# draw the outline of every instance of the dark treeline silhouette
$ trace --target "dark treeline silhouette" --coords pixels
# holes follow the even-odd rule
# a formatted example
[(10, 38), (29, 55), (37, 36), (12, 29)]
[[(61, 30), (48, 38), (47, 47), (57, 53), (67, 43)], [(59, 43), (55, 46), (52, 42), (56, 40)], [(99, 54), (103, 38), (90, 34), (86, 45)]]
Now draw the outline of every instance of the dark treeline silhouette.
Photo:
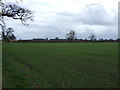
[[(34, 38), (30, 40), (14, 40), (17, 38), (9, 39), (9, 42), (116, 42), (120, 41), (120, 38), (115, 40), (111, 39), (106, 39), (100, 38), (102, 39), (97, 39), (95, 34), (92, 33), (88, 38), (89, 39), (85, 38), (87, 39), (77, 39), (77, 37), (75, 31), (72, 31), (72, 30), (64, 36), (66, 36), (66, 39), (61, 39), (58, 37), (53, 38), (55, 39), (48, 39), (46, 36), (46, 39), (40, 38)], [(8, 28), (9, 33), (13, 32), (13, 30), (11, 27), (9, 30)], [(13, 34), (12, 35), (13, 37)]]
[(43, 43), (44, 42), (49, 42), (47, 43), (51, 42), (55, 43), (53, 42), (64, 42), (62, 43), (67, 42), (119, 42), (120, 40), (120, 39), (112, 40), (114, 39), (102, 39), (96, 40), (98, 39), (93, 40), (83, 39), (76, 39), (72, 40), (66, 39), (62, 39), (56, 38), (58, 39), (54, 38), (56, 39), (48, 39), (50, 40), (46, 39), (44, 39), (40, 38), (42, 39), (38, 39), (36, 38), (37, 39), (33, 38), (35, 39), (27, 40), (10, 40), (10, 42), (39, 42)]
[(97, 39), (95, 34), (92, 33), (88, 38), (89, 39), (85, 38), (87, 39), (77, 39), (76, 32), (72, 30), (64, 36), (66, 36), (66, 39), (61, 39), (58, 37), (53, 38), (55, 39), (51, 39), (45, 38), (47, 39), (39, 38), (34, 38), (30, 40), (9, 40), (12, 42), (116, 42), (120, 41), (120, 38), (115, 40), (111, 39), (106, 39), (100, 38), (102, 39)]

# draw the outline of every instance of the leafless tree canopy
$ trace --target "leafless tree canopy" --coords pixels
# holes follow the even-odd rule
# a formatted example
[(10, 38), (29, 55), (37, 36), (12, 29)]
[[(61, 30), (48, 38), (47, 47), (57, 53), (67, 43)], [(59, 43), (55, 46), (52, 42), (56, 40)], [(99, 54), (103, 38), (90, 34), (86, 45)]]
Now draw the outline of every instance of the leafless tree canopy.
[(66, 38), (70, 40), (76, 39), (76, 35), (75, 31), (70, 31), (70, 32), (66, 34)]
[(17, 1), (16, 0), (17, 4), (9, 3), (4, 2), (0, 0), (0, 27), (2, 30), (2, 39), (5, 40), (7, 34), (4, 34), (8, 32), (5, 32), (9, 30), (6, 29), (6, 24), (4, 18), (7, 17), (12, 18), (17, 20), (21, 20), (21, 22), (22, 24), (27, 26), (28, 25), (27, 22), (29, 20), (33, 21), (32, 16), (33, 18), (33, 12), (31, 10), (24, 8), (23, 8), (19, 6)]
[(29, 20), (33, 21), (32, 16), (33, 18), (33, 12), (31, 10), (23, 8), (15, 4), (11, 4), (1, 3), (0, 4), (2, 10), (1, 11), (1, 16), (3, 16), (10, 17), (14, 19), (18, 19), (21, 20), (22, 24), (27, 25), (29, 25), (25, 22), (28, 20)]
[(9, 27), (6, 31), (6, 35), (7, 37), (10, 33), (14, 32), (13, 28)]
[(92, 33), (89, 38), (91, 39), (89, 40), (96, 40), (96, 38), (95, 34)]

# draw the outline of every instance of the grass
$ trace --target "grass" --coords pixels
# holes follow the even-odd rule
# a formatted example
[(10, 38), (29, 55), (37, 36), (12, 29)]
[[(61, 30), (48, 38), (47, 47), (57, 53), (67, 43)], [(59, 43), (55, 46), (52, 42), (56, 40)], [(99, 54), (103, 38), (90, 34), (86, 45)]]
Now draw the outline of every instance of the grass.
[(19, 87), (24, 88), (73, 88), (101, 88), (99, 87), (108, 88), (113, 88), (118, 87), (118, 43), (114, 42), (112, 43), (4, 43), (3, 46), (3, 88), (15, 88)]

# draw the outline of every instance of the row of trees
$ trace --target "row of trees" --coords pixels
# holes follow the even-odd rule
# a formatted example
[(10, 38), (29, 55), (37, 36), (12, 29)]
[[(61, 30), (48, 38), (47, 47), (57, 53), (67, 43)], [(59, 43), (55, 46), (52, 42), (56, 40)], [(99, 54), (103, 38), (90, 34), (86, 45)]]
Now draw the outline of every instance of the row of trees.
[[(66, 38), (69, 40), (73, 40), (78, 38), (77, 37), (75, 31), (73, 31), (71, 30), (70, 32), (66, 34)], [(89, 38), (89, 39), (93, 41), (94, 40), (96, 40), (96, 38), (95, 34), (92, 33)]]

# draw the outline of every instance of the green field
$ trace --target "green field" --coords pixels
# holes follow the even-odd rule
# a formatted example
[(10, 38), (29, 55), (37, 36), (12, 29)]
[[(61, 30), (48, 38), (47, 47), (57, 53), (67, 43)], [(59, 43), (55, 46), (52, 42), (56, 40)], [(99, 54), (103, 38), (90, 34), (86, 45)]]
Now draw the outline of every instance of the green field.
[(3, 88), (18, 88), (16, 87), (25, 88), (76, 88), (101, 88), (99, 87), (105, 88), (114, 87), (118, 87), (118, 43), (114, 42), (109, 42), (107, 43), (3, 43), (3, 62), (2, 60), (3, 66)]

